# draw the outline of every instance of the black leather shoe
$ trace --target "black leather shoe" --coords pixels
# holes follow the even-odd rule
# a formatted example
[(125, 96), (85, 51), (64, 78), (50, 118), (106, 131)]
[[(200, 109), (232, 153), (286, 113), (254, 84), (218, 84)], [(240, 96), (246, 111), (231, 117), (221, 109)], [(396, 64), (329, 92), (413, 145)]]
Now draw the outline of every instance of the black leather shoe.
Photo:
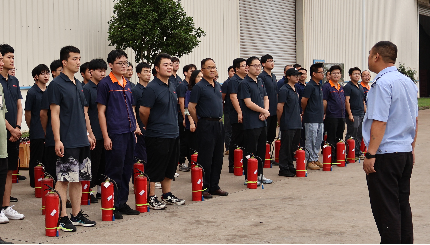
[(10, 202), (18, 202), (18, 198), (17, 198), (10, 196)]
[(202, 194), (205, 199), (208, 199), (214, 197), (209, 193), (210, 192), (204, 191)]
[(293, 177), (296, 175), (288, 170), (281, 170), (278, 175), (280, 176), (289, 177)]
[(98, 203), (98, 200), (94, 195), (90, 194), (90, 203)]
[(114, 211), (114, 215), (115, 219), (123, 219), (123, 216), (119, 210), (115, 209)]
[(139, 211), (131, 209), (131, 207), (127, 204), (126, 203), (119, 207), (118, 210), (121, 214), (130, 215), (139, 215), (140, 213)]
[(27, 178), (25, 176), (19, 175), (18, 178), (18, 180), (26, 180)]
[(228, 192), (224, 191), (220, 189), (217, 190), (210, 193), (213, 195), (226, 196), (228, 196)]

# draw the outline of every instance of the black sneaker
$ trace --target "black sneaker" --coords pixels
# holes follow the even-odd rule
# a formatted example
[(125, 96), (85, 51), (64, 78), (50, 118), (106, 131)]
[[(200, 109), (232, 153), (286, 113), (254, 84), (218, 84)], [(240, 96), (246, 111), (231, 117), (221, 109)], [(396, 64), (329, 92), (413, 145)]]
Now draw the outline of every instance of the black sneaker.
[(139, 215), (140, 213), (139, 211), (131, 209), (131, 208), (128, 204), (124, 203), (126, 204), (121, 205), (119, 209), (118, 207), (118, 211), (122, 214), (129, 215)]
[(90, 194), (90, 203), (98, 203), (98, 199), (92, 194)]
[(155, 196), (150, 196), (149, 199), (148, 204), (149, 202), (149, 207), (155, 210), (162, 210), (166, 208), (166, 204), (162, 202), (159, 201), (157, 197), (157, 196), (153, 195)]
[(27, 178), (25, 176), (19, 175), (18, 178), (18, 180), (26, 180)]
[(173, 194), (169, 192), (167, 195), (163, 194), (161, 198), (164, 203), (171, 205), (175, 204), (178, 205), (182, 205), (186, 202), (185, 201), (184, 199), (180, 199), (173, 195)]
[(295, 168), (290, 166), (289, 169), (290, 172), (294, 174), (296, 174), (296, 169)]
[(72, 206), (71, 201), (67, 199), (66, 204), (66, 208), (72, 208)]
[(17, 198), (10, 196), (10, 202), (18, 202), (18, 198)]
[(288, 170), (280, 170), (278, 175), (280, 176), (289, 177), (293, 177), (296, 175)]
[(279, 163), (273, 160), (271, 160), (271, 164), (274, 165), (279, 166)]
[(71, 220), (72, 224), (76, 226), (78, 225), (86, 227), (91, 227), (96, 225), (96, 222), (88, 219), (88, 215), (83, 213), (82, 209), (75, 217), (72, 214), (71, 216)]
[(97, 199), (101, 199), (101, 193), (97, 193), (96, 196)]
[(116, 210), (118, 209), (116, 208), (115, 207), (114, 214), (115, 219), (123, 219), (123, 216), (120, 211)]
[(73, 224), (68, 217), (69, 216), (66, 216), (59, 218), (59, 227), (62, 231), (69, 232), (76, 232), (76, 228)]

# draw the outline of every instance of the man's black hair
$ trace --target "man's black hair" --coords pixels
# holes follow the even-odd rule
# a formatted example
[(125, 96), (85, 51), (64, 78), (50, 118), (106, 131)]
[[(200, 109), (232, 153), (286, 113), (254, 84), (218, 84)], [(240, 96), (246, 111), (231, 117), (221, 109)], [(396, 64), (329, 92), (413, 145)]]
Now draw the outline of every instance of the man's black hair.
[(55, 71), (60, 67), (62, 67), (62, 62), (58, 59), (56, 60), (55, 60), (51, 62), (50, 67), (51, 71)]
[(14, 51), (13, 47), (9, 46), (11, 45), (5, 44), (1, 44), (0, 47), (0, 51), (3, 56), (8, 53), (14, 53)]
[(325, 75), (327, 76), (327, 74), (332, 73), (328, 70), (327, 70)]
[(302, 67), (303, 68), (301, 68), (297, 71), (300, 71), (304, 70), (306, 74), (307, 72), (307, 70), (306, 69)]
[(246, 60), (242, 58), (237, 58), (233, 60), (233, 66), (236, 72), (237, 69), (240, 69), (240, 62), (241, 64), (244, 60), (246, 63)]
[(136, 67), (136, 73), (141, 73), (143, 68), (146, 68), (151, 69), (151, 66), (145, 62), (143, 62), (139, 63)]
[(116, 49), (118, 50), (113, 50), (109, 53), (107, 58), (107, 62), (111, 64), (114, 64), (115, 60), (118, 59), (119, 59), (124, 56), (126, 58), (128, 58), (127, 54), (122, 50)]
[(234, 70), (234, 67), (233, 66), (229, 66), (227, 71), (229, 72), (231, 68), (232, 69)]
[(128, 66), (131, 66), (133, 69), (133, 66), (131, 62), (128, 62)]
[(89, 68), (89, 62), (87, 62), (83, 63), (80, 67), (80, 73), (84, 73), (85, 75), (85, 73)]
[(296, 69), (302, 66), (299, 64), (295, 64), (294, 63), (293, 68), (297, 68)]
[(183, 67), (183, 75), (186, 71), (187, 72), (192, 68), (194, 68), (196, 70), (197, 69), (196, 65), (192, 64), (189, 64)]
[(271, 55), (267, 54), (265, 56), (264, 54), (261, 58), (261, 63), (265, 63), (268, 61), (266, 60), (272, 59), (273, 61), (273, 57)]
[(211, 58), (206, 58), (201, 61), (201, 65), (202, 69), (203, 67), (208, 60), (212, 60), (215, 64), (215, 61)]
[(192, 89), (196, 83), (196, 81), (195, 81), (198, 75), (201, 71), (202, 70), (197, 70), (193, 71), (190, 77), (190, 80), (188, 86), (188, 90), (192, 90)]
[(329, 70), (330, 72), (330, 73), (335, 70), (340, 70), (340, 73), (342, 73), (342, 68), (338, 65), (334, 65), (332, 66), (331, 66)]
[(171, 57), (172, 64), (174, 62), (179, 62), (179, 58), (177, 57)]
[(292, 66), (291, 65), (287, 65), (285, 66), (284, 67), (284, 74), (286, 71), (288, 66)]
[(361, 70), (357, 67), (352, 67), (354, 68), (350, 68), (349, 71), (349, 75), (353, 75), (351, 74), (355, 71), (359, 71), (361, 75)]
[(310, 71), (311, 76), (313, 76), (313, 73), (317, 73), (319, 68), (323, 68), (323, 63), (316, 63), (312, 65), (311, 64)]
[(396, 45), (393, 43), (389, 41), (381, 41), (377, 43), (372, 47), (373, 54), (379, 53), (379, 54), (382, 58), (384, 62), (389, 63), (394, 63), (396, 62), (397, 54), (398, 50)]
[(43, 71), (44, 72), (48, 72), (49, 73), (50, 71), (48, 67), (44, 64), (40, 64), (38, 65), (34, 68), (33, 68), (32, 72), (32, 76), (34, 79), (36, 75), (41, 75)]
[(254, 60), (259, 60), (259, 58), (255, 56), (253, 56), (249, 57), (246, 61), (246, 65), (249, 66), (251, 65)]
[(160, 67), (161, 60), (163, 59), (167, 59), (171, 60), (172, 58), (169, 54), (163, 53), (161, 53), (157, 55), (154, 61), (154, 67)]
[(91, 70), (95, 70), (99, 69), (104, 70), (102, 69), (107, 70), (107, 65), (105, 61), (103, 59), (99, 58), (98, 59), (94, 59), (89, 62), (89, 69)]
[(77, 48), (73, 46), (66, 46), (62, 48), (61, 47), (60, 54), (60, 61), (67, 61), (70, 56), (70, 53), (76, 53), (80, 54), (80, 50)]

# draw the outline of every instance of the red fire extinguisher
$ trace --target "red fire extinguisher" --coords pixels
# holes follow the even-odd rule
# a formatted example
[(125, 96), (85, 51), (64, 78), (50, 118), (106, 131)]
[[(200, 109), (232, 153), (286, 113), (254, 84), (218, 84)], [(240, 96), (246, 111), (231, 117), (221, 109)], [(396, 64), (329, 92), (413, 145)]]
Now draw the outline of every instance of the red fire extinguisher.
[(89, 192), (90, 194), (90, 181), (88, 180), (82, 180), (81, 182), (82, 188), (81, 205), (90, 205)]
[(140, 213), (144, 213), (149, 211), (149, 205), (147, 201), (148, 192), (148, 180), (147, 175), (146, 177), (142, 171), (137, 177), (136, 175), (134, 186), (135, 184), (135, 196), (136, 210), (140, 212)]
[(307, 177), (306, 163), (305, 156), (305, 151), (301, 148), (299, 148), (296, 152), (295, 156), (296, 160), (296, 176), (299, 177)]
[(323, 147), (323, 171), (332, 171), (332, 167), (331, 165), (332, 155), (331, 157), (332, 151), (331, 153), (332, 149), (331, 146), (327, 144), (326, 143)]
[(114, 186), (113, 181), (112, 183), (108, 177), (101, 185), (101, 203), (102, 217), (102, 221), (113, 221), (115, 220), (113, 215), (114, 205)]
[(192, 154), (191, 155), (191, 166), (194, 167), (192, 166), (196, 165), (198, 156), (198, 153), (196, 152)]
[(52, 237), (60, 235), (59, 234), (58, 226), (60, 210), (59, 209), (60, 205), (59, 200), (59, 196), (56, 192), (52, 191), (49, 191), (45, 197), (46, 206), (45, 219), (45, 224), (46, 236)]
[(234, 175), (237, 176), (242, 176), (243, 172), (243, 150), (239, 148), (238, 148), (234, 150)]
[(265, 159), (263, 167), (266, 168), (271, 168), (271, 164), (270, 151), (270, 144), (268, 143), (266, 143), (266, 148)]
[(35, 197), (38, 198), (42, 198), (42, 180), (44, 176), (44, 167), (40, 164), (38, 164), (38, 165), (34, 167), (34, 177), (35, 193)]
[(258, 184), (257, 186), (258, 167), (258, 160), (252, 156), (248, 159), (247, 160), (247, 188), (252, 189), (257, 189)]
[(355, 161), (355, 140), (351, 137), (346, 141), (348, 149), (347, 155), (347, 159), (348, 163), (354, 163)]
[(192, 201), (202, 201), (203, 199), (202, 193), (203, 191), (203, 170), (201, 166), (195, 165), (195, 166), (191, 168), (192, 182)]
[(364, 154), (368, 151), (367, 150), (363, 139), (362, 139), (360, 147), (360, 151)]
[(279, 139), (275, 141), (275, 162), (279, 163), (279, 154), (281, 145), (281, 141)]
[(345, 157), (345, 142), (342, 140), (341, 140), (337, 143), (336, 148), (336, 154), (337, 162), (339, 167), (344, 167), (346, 166)]
[[(18, 167), (16, 170), (13, 170), (12, 175), (12, 183), (17, 183), (20, 181), (18, 180), (19, 172)], [(19, 164), (18, 165), (19, 167)]]
[(141, 172), (139, 171), (144, 172), (144, 164), (139, 162), (135, 163), (134, 162), (133, 170), (134, 168), (133, 182), (134, 184), (135, 179), (140, 173)]
[(49, 177), (44, 177), (41, 182), (42, 188), (42, 215), (45, 215), (46, 205), (46, 195), (48, 194), (49, 190), (49, 186), (52, 187), (54, 186), (54, 182), (53, 178)]

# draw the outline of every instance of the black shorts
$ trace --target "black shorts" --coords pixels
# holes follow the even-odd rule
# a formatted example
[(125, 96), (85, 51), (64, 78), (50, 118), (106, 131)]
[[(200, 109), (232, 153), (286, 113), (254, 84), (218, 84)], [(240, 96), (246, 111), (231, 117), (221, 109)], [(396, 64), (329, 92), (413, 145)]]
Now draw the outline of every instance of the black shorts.
[(85, 147), (71, 148), (64, 148), (64, 157), (60, 158), (60, 157), (57, 158), (56, 167), (57, 181), (70, 182), (79, 182), (83, 180), (91, 180), (91, 169), (90, 150), (89, 145)]
[(8, 170), (16, 170), (18, 169), (19, 151), (19, 147), (20, 141), (12, 142), (8, 140), (7, 142), (8, 162)]
[(179, 138), (165, 138), (149, 137), (145, 137), (145, 141), (147, 149), (147, 156), (148, 160), (147, 165), (145, 171), (149, 177), (151, 182), (161, 182), (166, 178), (173, 179), (176, 172), (177, 167), (179, 158)]

